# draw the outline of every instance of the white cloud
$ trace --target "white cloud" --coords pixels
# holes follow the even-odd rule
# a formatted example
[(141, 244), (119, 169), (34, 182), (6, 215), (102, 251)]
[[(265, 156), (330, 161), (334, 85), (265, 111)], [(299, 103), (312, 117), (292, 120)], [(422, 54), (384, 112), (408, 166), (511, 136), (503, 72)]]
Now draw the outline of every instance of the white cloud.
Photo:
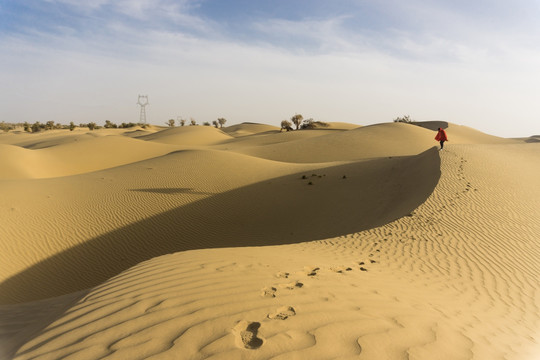
[(75, 0), (45, 0), (45, 2), (52, 4), (63, 4), (78, 8), (85, 11), (97, 9), (106, 4), (110, 3), (111, 0), (87, 0), (83, 1)]
[[(80, 122), (112, 120), (118, 122), (137, 120), (136, 96), (140, 93), (150, 95), (148, 118), (156, 124), (178, 115), (195, 118), (201, 122), (225, 116), (231, 124), (243, 121), (257, 121), (275, 124), (297, 112), (325, 121), (346, 121), (364, 124), (386, 121), (407, 113), (417, 120), (441, 119), (464, 124), (499, 135), (523, 135), (540, 132), (540, 127), (533, 119), (540, 111), (536, 98), (539, 91), (540, 77), (536, 69), (540, 54), (536, 47), (525, 47), (527, 35), (517, 45), (511, 42), (511, 33), (504, 35), (502, 30), (493, 32), (467, 18), (455, 30), (451, 25), (461, 14), (453, 13), (441, 21), (440, 29), (431, 32), (428, 26), (408, 27), (404, 25), (358, 30), (352, 27), (350, 15), (304, 20), (263, 19), (246, 25), (255, 37), (235, 41), (234, 34), (226, 37), (219, 22), (194, 15), (188, 8), (198, 3), (186, 2), (177, 7), (170, 1), (147, 2), (143, 1), (121, 10), (133, 19), (148, 12), (156, 16), (150, 27), (141, 21), (126, 21), (120, 17), (109, 18), (89, 36), (67, 30), (53, 34), (37, 31), (5, 37), (0, 42), (0, 52), (5, 54), (0, 61), (4, 81), (0, 88), (0, 97), (10, 100), (0, 111), (0, 121), (43, 121)], [(406, 20), (412, 23), (436, 10), (428, 9)], [(103, 1), (93, 3), (94, 10), (111, 5)], [(187, 32), (186, 26), (197, 30)], [(154, 25), (167, 22), (163, 27)]]

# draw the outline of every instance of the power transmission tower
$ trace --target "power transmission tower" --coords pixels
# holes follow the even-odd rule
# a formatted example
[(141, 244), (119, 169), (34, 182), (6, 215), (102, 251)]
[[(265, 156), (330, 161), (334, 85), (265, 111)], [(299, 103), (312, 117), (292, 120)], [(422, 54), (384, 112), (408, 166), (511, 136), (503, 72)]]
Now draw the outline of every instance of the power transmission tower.
[(146, 112), (145, 108), (148, 104), (149, 105), (148, 99), (148, 95), (138, 95), (138, 100), (137, 104), (140, 105), (140, 118), (139, 123), (146, 124)]

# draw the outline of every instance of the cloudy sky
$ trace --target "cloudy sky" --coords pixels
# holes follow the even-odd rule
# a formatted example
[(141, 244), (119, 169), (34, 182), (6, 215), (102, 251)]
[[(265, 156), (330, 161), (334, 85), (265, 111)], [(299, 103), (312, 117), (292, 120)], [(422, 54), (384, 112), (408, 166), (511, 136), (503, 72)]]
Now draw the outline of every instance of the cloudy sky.
[(491, 134), (508, 137), (540, 134), (540, 2), (536, 0), (335, 0), (0, 0), (0, 122), (53, 121), (65, 123), (95, 122), (101, 125), (107, 119), (117, 123), (138, 121), (139, 109), (136, 103), (139, 94), (149, 95), (148, 122), (163, 125), (170, 118), (194, 118), (200, 123), (226, 117), (229, 125), (247, 121), (277, 124), (297, 113), (322, 121), (341, 121), (365, 125), (390, 121), (398, 116), (409, 115), (416, 120), (443, 120), (472, 127)]

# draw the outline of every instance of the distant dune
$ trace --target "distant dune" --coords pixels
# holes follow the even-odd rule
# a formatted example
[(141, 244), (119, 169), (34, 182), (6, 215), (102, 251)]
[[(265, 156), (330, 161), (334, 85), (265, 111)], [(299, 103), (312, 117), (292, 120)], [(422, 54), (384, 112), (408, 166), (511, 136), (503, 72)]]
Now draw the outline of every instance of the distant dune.
[[(533, 135), (527, 139), (507, 139), (491, 136), (474, 129), (445, 122), (391, 123), (363, 126), (331, 122), (327, 128), (286, 132), (267, 124), (245, 123), (221, 128), (194, 126), (170, 128), (82, 130), (0, 134), (0, 149), (4, 159), (0, 164), (0, 247), (0, 359), (146, 359), (202, 359), (332, 358), (385, 359), (535, 359), (540, 353), (539, 269), (540, 190), (535, 181), (540, 177), (540, 146)], [(445, 128), (450, 139), (442, 152), (434, 138), (437, 127)]]
[(184, 127), (175, 127), (167, 129), (151, 134), (139, 137), (139, 139), (143, 140), (186, 146), (209, 145), (216, 144), (229, 139), (231, 137), (220, 130), (213, 127), (205, 126), (186, 126)]

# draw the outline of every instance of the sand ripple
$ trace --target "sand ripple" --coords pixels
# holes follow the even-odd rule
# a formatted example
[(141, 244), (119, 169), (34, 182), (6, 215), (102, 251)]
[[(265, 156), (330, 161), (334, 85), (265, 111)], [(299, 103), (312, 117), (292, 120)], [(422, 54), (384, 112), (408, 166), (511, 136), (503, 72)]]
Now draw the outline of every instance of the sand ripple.
[[(52, 197), (36, 196), (35, 208), (47, 209), (48, 202), (56, 201), (81, 222), (85, 218), (69, 200), (77, 191), (68, 184), (94, 184), (99, 191), (86, 193), (80, 208), (93, 207), (87, 214), (91, 223), (112, 222), (95, 228), (97, 241), (86, 244), (89, 230), (73, 230), (69, 236), (80, 239), (66, 251), (65, 218), (46, 227), (47, 235), (30, 249), (10, 248), (10, 253), (33, 257), (36, 266), (14, 262), (16, 266), (35, 270), (20, 277), (14, 276), (1, 284), (18, 296), (42, 296), (47, 291), (37, 288), (39, 281), (58, 292), (92, 282), (93, 287), (75, 296), (55, 300), (55, 311), (43, 309), (44, 302), (0, 307), (2, 318), (13, 308), (29, 314), (42, 314), (41, 325), (30, 332), (23, 315), (13, 315), (12, 330), (1, 332), (7, 338), (17, 338), (8, 351), (17, 359), (331, 359), (536, 359), (540, 353), (540, 248), (537, 241), (540, 230), (540, 189), (533, 180), (540, 178), (540, 148), (537, 143), (503, 144), (452, 144), (440, 152), (429, 151), (417, 156), (327, 163), (290, 163), (256, 158), (247, 145), (232, 149), (249, 155), (224, 150), (193, 149), (119, 168), (65, 179), (40, 180), (40, 190)], [(14, 216), (7, 216), (9, 237), (24, 239), (28, 234)], [(156, 173), (151, 184), (135, 175), (145, 171)], [(53, 191), (59, 183), (65, 185), (66, 198)], [(279, 221), (295, 221), (294, 233)], [(29, 218), (32, 230), (45, 220)], [(84, 274), (69, 284), (69, 272)], [(208, 174), (227, 174), (221, 183)], [(14, 335), (17, 326), (27, 331), (18, 338)], [(7, 197), (17, 212), (16, 196)], [(18, 184), (4, 182), (16, 193)], [(53, 282), (60, 278), (66, 282), (55, 288)], [(262, 245), (290, 243), (293, 238), (299, 243), (275, 246)], [(317, 142), (329, 135), (312, 137)], [(116, 206), (112, 212), (107, 196)], [(192, 242), (201, 248), (190, 251)], [(113, 228), (124, 220), (121, 230)], [(138, 220), (141, 212), (150, 216)], [(55, 256), (41, 258), (48, 251)], [(464, 132), (463, 139), (475, 135)]]

